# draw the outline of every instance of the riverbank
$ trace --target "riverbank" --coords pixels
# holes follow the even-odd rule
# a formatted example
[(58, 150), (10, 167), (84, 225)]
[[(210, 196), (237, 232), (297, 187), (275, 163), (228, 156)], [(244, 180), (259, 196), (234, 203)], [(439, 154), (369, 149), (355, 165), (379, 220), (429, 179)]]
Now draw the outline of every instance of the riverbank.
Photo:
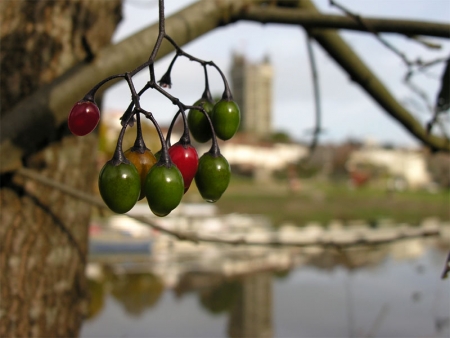
[[(362, 220), (370, 224), (375, 225), (388, 219), (397, 224), (402, 223), (417, 225), (425, 218), (436, 217), (445, 222), (450, 221), (450, 191), (415, 191), (389, 192), (382, 188), (370, 187), (352, 188), (344, 183), (336, 183), (313, 180), (301, 180), (297, 191), (290, 190), (286, 181), (276, 180), (263, 183), (241, 178), (233, 177), (227, 191), (216, 204), (221, 214), (233, 213), (256, 214), (267, 216), (275, 226), (280, 226), (286, 223), (303, 226), (310, 222), (317, 222), (323, 224), (328, 224), (334, 220), (339, 220), (345, 224), (353, 220)], [(186, 196), (186, 201), (198, 201), (199, 197), (194, 185)]]

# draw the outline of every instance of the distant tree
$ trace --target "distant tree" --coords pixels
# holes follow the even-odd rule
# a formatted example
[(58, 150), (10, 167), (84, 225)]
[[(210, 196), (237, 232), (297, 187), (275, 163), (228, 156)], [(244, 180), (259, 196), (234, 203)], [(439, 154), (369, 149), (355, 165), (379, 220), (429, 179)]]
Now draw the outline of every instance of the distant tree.
[(271, 135), (270, 140), (274, 142), (284, 143), (288, 143), (291, 142), (291, 138), (288, 133), (287, 133), (283, 131), (279, 131), (275, 132)]
[(441, 187), (448, 189), (450, 189), (450, 154), (438, 153), (440, 154), (430, 154), (427, 161), (429, 170), (434, 182), (435, 182)]

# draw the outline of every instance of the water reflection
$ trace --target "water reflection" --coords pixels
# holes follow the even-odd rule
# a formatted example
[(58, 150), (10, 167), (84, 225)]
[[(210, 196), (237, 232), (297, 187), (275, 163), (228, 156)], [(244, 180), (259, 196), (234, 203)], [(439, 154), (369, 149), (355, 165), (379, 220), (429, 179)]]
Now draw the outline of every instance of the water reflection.
[(261, 272), (253, 274), (241, 276), (238, 278), (229, 280), (217, 274), (209, 274), (187, 273), (181, 279), (175, 291), (180, 298), (186, 293), (191, 292), (195, 292), (198, 296), (200, 303), (204, 309), (210, 313), (215, 315), (223, 313), (228, 313), (228, 328), (227, 332), (229, 337), (272, 337), (272, 286), (273, 272)]
[(116, 275), (108, 269), (105, 269), (103, 276), (100, 280), (88, 279), (91, 300), (87, 320), (95, 318), (99, 313), (103, 307), (105, 302), (104, 300), (107, 295), (111, 295), (115, 299), (121, 304), (128, 315), (138, 317), (146, 310), (156, 305), (164, 290), (164, 285), (160, 278), (150, 273), (142, 273), (122, 274)]
[(229, 316), (228, 333), (229, 337), (273, 337), (272, 326), (272, 276), (268, 273), (260, 273), (244, 278), (241, 283), (241, 287), (238, 296)]
[[(149, 261), (135, 265), (127, 272), (130, 263), (100, 264), (101, 271), (96, 279), (88, 280), (92, 298), (88, 319), (82, 331), (84, 337), (102, 336), (167, 337), (335, 337), (377, 336), (388, 337), (448, 336), (450, 321), (450, 291), (447, 281), (439, 280), (448, 245), (431, 240), (410, 240), (391, 245), (371, 247), (357, 247), (345, 250), (311, 248), (306, 250), (297, 250), (293, 253), (292, 268), (275, 270), (261, 268), (257, 273), (242, 273), (230, 276), (216, 271), (196, 271), (192, 268), (179, 274), (174, 284), (168, 289), (162, 271), (170, 271), (171, 279), (180, 266), (174, 265), (174, 261), (166, 261), (167, 266), (164, 270), (154, 262)], [(119, 318), (113, 309), (116, 302), (123, 310), (120, 327), (107, 332), (106, 325), (114, 327)], [(126, 317), (140, 319), (127, 321)]]
[(214, 314), (217, 314), (230, 311), (235, 305), (239, 297), (241, 297), (242, 291), (242, 283), (239, 281), (225, 281), (215, 287), (206, 290), (202, 290), (199, 294), (200, 302), (205, 309)]
[(105, 283), (102, 281), (97, 281), (92, 279), (88, 279), (88, 286), (90, 294), (90, 300), (87, 317), (88, 320), (96, 317), (101, 311), (104, 305), (105, 293), (104, 287)]

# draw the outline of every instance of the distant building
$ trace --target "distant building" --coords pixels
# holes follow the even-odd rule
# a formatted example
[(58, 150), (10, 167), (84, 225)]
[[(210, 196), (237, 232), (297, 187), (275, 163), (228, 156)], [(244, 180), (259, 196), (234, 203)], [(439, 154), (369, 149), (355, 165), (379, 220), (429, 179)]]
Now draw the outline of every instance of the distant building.
[(240, 127), (241, 131), (248, 132), (260, 137), (266, 137), (272, 133), (272, 93), (273, 69), (267, 56), (261, 63), (252, 63), (247, 60), (242, 55), (234, 54), (231, 72), (231, 83), (234, 100), (236, 101), (240, 108), (242, 118)]
[(419, 188), (424, 187), (432, 182), (430, 174), (427, 168), (426, 160), (424, 154), (419, 151), (402, 149), (384, 149), (374, 146), (366, 146), (358, 150), (353, 152), (350, 157), (347, 163), (347, 167), (350, 172), (359, 164), (371, 164), (384, 167), (391, 176), (403, 180), (406, 185), (411, 188)]

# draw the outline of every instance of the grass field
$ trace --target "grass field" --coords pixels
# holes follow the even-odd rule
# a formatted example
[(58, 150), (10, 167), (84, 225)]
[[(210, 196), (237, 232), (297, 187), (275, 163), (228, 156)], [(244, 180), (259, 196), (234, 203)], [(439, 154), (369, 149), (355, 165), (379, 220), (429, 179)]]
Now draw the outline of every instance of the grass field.
[[(419, 224), (426, 217), (436, 217), (446, 221), (450, 221), (450, 191), (431, 193), (424, 191), (416, 191), (398, 192), (389, 194), (385, 189), (379, 189), (372, 187), (365, 187), (357, 189), (351, 189), (345, 183), (335, 184), (313, 180), (307, 180), (301, 181), (299, 190), (295, 192), (289, 191), (287, 182), (282, 180), (262, 183), (255, 182), (249, 179), (233, 177), (228, 189), (216, 204), (220, 213), (234, 213), (262, 214), (269, 217), (275, 225), (280, 225), (285, 222), (293, 223), (297, 225), (304, 225), (312, 220), (324, 224), (337, 219), (345, 222), (351, 220), (362, 220), (373, 223), (383, 219), (390, 219), (399, 223)], [(194, 184), (188, 194), (188, 200), (194, 200), (199, 197)]]

